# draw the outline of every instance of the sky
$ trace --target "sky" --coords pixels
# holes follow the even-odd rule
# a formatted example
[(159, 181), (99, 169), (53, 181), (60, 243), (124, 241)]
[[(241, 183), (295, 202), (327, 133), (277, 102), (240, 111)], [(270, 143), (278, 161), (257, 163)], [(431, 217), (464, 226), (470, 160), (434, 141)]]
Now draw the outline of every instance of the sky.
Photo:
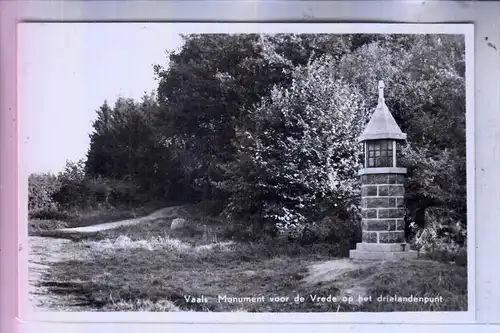
[(170, 24), (110, 23), (97, 24), (73, 23), (23, 23), (18, 26), (18, 102), (21, 145), (20, 161), (26, 172), (49, 172), (56, 173), (63, 170), (67, 160), (84, 159), (89, 146), (89, 134), (92, 130), (92, 123), (95, 118), (95, 112), (106, 99), (111, 106), (119, 96), (140, 99), (145, 92), (150, 92), (156, 88), (152, 64), (168, 65), (166, 50), (179, 49), (183, 44), (176, 26)]

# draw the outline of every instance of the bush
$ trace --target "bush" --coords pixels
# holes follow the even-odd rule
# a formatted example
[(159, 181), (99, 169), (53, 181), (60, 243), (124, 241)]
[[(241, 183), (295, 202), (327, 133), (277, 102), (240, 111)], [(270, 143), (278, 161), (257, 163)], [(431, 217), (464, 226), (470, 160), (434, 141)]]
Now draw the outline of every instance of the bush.
[(250, 242), (260, 240), (264, 237), (270, 238), (274, 238), (276, 235), (276, 230), (271, 226), (267, 225), (263, 225), (263, 226), (259, 223), (246, 220), (231, 220), (224, 228), (222, 234), (224, 238), (235, 240), (243, 242)]
[(423, 256), (433, 260), (447, 262), (454, 261), (458, 264), (465, 265), (467, 260), (467, 232), (460, 222), (453, 219), (452, 214), (447, 210), (443, 208), (433, 208), (426, 211), (426, 227), (420, 228), (413, 222), (410, 227), (415, 231), (415, 236), (410, 243), (410, 245), (420, 251)]
[(289, 228), (285, 233), (283, 230), (277, 230), (278, 240), (297, 244), (301, 246), (309, 246), (323, 244), (331, 246), (335, 255), (346, 257), (351, 249), (355, 246), (357, 242), (361, 241), (361, 229), (360, 220), (357, 216), (345, 217), (339, 217), (336, 213), (331, 214), (317, 222), (309, 223), (301, 225), (302, 227)]
[(331, 231), (330, 226), (323, 221), (319, 223), (312, 223), (306, 226), (302, 232), (301, 239), (301, 244), (311, 244), (319, 242), (323, 242), (327, 240), (329, 235)]
[(67, 213), (59, 210), (54, 207), (49, 207), (51, 208), (39, 209), (33, 210), (29, 212), (29, 217), (30, 219), (51, 220), (60, 220), (67, 221), (72, 217)]
[(57, 177), (61, 185), (53, 195), (54, 200), (65, 209), (72, 208), (76, 206), (80, 207), (87, 203), (87, 194), (83, 186), (85, 177), (84, 164), (83, 160), (76, 162), (67, 161), (64, 171), (60, 172)]
[(466, 267), (467, 265), (467, 250), (464, 246), (464, 248), (461, 248), (456, 255), (455, 259), (455, 263), (459, 266), (463, 266)]
[(210, 216), (217, 216), (223, 214), (224, 210), (226, 207), (226, 203), (222, 200), (205, 200), (200, 203), (200, 208), (202, 211)]
[(361, 226), (360, 217), (352, 213), (352, 216), (340, 217), (334, 215), (326, 217), (322, 222), (323, 226), (323, 230), (329, 230), (324, 241), (336, 245), (341, 256), (349, 256), (349, 250), (355, 247), (356, 243), (361, 241)]
[(52, 197), (57, 204), (67, 210), (78, 209), (109, 208), (112, 207), (137, 205), (136, 204), (149, 201), (149, 197), (140, 194), (137, 182), (127, 179), (109, 179), (102, 177), (90, 177), (86, 174), (84, 161), (81, 160), (77, 162), (67, 162), (65, 170), (58, 175), (59, 187), (53, 192)]
[(42, 231), (47, 231), (66, 228), (68, 227), (68, 223), (64, 221), (55, 220), (33, 219), (34, 220), (29, 220), (28, 227), (28, 233), (29, 235)]
[(269, 98), (263, 98), (249, 114), (243, 125), (237, 128), (234, 146), (236, 153), (236, 159), (220, 168), (225, 172), (224, 180), (214, 184), (222, 191), (228, 194), (231, 211), (242, 214), (257, 216), (265, 223), (275, 225), (285, 238), (300, 239), (307, 224), (317, 220), (317, 212), (333, 202), (340, 206), (348, 206), (359, 186), (357, 174), (362, 153), (361, 147), (356, 141), (368, 114), (359, 91), (335, 76), (335, 60), (328, 56), (293, 69), (291, 87), (274, 87)]
[(117, 206), (123, 204), (134, 204), (145, 200), (139, 194), (139, 186), (135, 182), (128, 180), (111, 180), (107, 182), (108, 188), (110, 192), (110, 204)]
[(57, 204), (53, 198), (53, 194), (58, 190), (60, 186), (60, 182), (58, 181), (57, 177), (51, 174), (31, 174), (28, 179), (28, 209), (31, 213), (31, 211), (52, 209), (57, 209)]

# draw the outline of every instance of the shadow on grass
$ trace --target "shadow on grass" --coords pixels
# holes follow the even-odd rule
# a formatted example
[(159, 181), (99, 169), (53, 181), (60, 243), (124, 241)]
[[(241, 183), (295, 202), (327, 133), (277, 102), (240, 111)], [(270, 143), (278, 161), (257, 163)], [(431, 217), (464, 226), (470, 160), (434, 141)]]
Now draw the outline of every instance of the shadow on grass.
[(38, 284), (43, 287), (49, 288), (53, 294), (57, 295), (66, 296), (70, 295), (74, 297), (74, 304), (67, 304), (67, 306), (72, 306), (85, 307), (97, 309), (104, 307), (106, 305), (106, 301), (95, 299), (92, 295), (91, 288), (89, 288), (89, 283), (63, 282), (42, 282)]
[(106, 236), (100, 232), (93, 232), (85, 233), (75, 232), (71, 232), (55, 230), (46, 230), (42, 231), (31, 232), (30, 236), (53, 238), (66, 239), (77, 242), (81, 241), (90, 240), (98, 241), (106, 238)]

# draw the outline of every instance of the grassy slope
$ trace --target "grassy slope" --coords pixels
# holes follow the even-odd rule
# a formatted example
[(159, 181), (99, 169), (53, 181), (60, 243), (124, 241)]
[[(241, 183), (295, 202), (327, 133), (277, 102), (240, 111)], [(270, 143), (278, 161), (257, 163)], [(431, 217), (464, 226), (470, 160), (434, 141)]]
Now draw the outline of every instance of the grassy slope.
[[(431, 304), (411, 303), (381, 303), (374, 300), (360, 306), (351, 304), (313, 303), (308, 298), (308, 294), (334, 295), (344, 286), (338, 281), (320, 281), (314, 285), (307, 285), (301, 280), (307, 275), (310, 264), (332, 259), (336, 253), (336, 248), (329, 244), (301, 246), (279, 241), (246, 242), (223, 246), (225, 221), (209, 220), (182, 210), (167, 218), (160, 218), (147, 224), (124, 227), (83, 235), (65, 236), (74, 238), (74, 252), (88, 251), (93, 256), (92, 260), (74, 260), (55, 263), (44, 279), (51, 292), (76, 295), (93, 310), (138, 311), (166, 311), (185, 310), (208, 311), (264, 311), (268, 312), (291, 311), (392, 311), (467, 310), (467, 269), (463, 267), (424, 260), (389, 262), (373, 267), (349, 272), (348, 278), (364, 281), (370, 295), (432, 296), (442, 295), (444, 302)], [(215, 302), (217, 295), (241, 296), (293, 296), (298, 293), (306, 297), (305, 303), (246, 303), (240, 304)], [(195, 223), (179, 231), (169, 231), (170, 220), (178, 216), (187, 217)], [(211, 298), (211, 303), (187, 303), (184, 295), (203, 296)], [(203, 247), (212, 242), (220, 245), (211, 248)], [(68, 275), (73, 282), (68, 282)]]

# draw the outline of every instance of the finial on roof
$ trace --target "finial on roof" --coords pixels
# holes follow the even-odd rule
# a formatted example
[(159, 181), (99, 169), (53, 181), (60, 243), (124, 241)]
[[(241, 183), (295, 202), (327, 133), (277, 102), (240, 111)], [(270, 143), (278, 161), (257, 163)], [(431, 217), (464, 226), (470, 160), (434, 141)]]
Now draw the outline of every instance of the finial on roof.
[(402, 133), (402, 132), (385, 103), (384, 92), (385, 83), (381, 80), (378, 82), (379, 96), (378, 104), (365, 129), (358, 139), (359, 141), (376, 140), (383, 139), (406, 140), (406, 134)]
[(384, 90), (385, 86), (383, 81), (381, 79), (378, 84), (379, 94), (379, 101), (383, 101), (384, 99)]

